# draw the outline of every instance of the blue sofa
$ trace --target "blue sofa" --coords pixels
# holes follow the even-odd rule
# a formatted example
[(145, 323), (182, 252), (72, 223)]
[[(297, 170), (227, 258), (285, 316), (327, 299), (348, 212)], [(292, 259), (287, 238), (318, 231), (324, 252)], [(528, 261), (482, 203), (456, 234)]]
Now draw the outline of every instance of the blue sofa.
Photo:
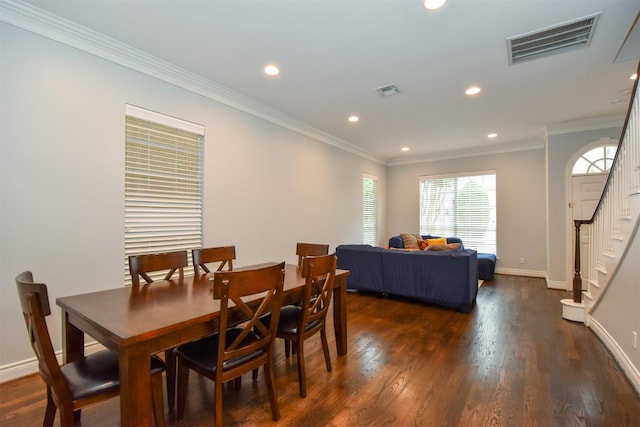
[[(494, 277), (496, 261), (497, 258), (495, 254), (485, 253), (477, 253), (478, 267), (478, 279), (486, 281), (492, 281)], [(401, 236), (399, 234), (398, 236), (394, 236), (389, 239), (389, 248), (404, 248), (404, 242)], [(461, 239), (456, 237), (447, 237), (447, 244), (458, 243), (461, 245), (461, 249), (465, 249)], [(435, 238), (439, 238), (441, 236), (421, 235), (423, 240)]]
[(409, 251), (383, 248), (366, 245), (340, 245), (335, 249), (338, 260), (337, 268), (350, 270), (347, 289), (373, 291), (410, 298), (455, 309), (465, 313), (470, 312), (475, 302), (478, 290), (477, 251), (463, 249), (440, 251)]

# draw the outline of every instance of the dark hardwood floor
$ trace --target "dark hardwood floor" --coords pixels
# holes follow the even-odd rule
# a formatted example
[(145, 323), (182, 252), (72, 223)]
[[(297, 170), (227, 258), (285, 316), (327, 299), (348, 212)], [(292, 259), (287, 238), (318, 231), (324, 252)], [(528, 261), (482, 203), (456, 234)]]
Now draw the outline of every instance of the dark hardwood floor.
[[(272, 420), (262, 372), (255, 383), (245, 374), (240, 391), (229, 387), (224, 393), (224, 425), (323, 426), (640, 426), (640, 399), (614, 360), (592, 331), (583, 325), (561, 319), (560, 299), (570, 296), (567, 292), (547, 290), (542, 279), (499, 275), (480, 289), (476, 307), (468, 314), (401, 299), (358, 293), (348, 294), (349, 347), (347, 356), (336, 358), (334, 341), (330, 342), (334, 372), (326, 372), (319, 339), (311, 339), (305, 345), (307, 366), (308, 396), (304, 399), (299, 398), (295, 358), (285, 360), (281, 339), (277, 341), (276, 372), (281, 418), (277, 423)], [(39, 377), (35, 375), (0, 385), (0, 425), (23, 426), (41, 425), (45, 404), (45, 390)], [(213, 421), (212, 382), (191, 374), (185, 421), (178, 423), (167, 409), (167, 424), (186, 427), (211, 425)], [(83, 410), (81, 426), (113, 426), (119, 424), (118, 399)]]

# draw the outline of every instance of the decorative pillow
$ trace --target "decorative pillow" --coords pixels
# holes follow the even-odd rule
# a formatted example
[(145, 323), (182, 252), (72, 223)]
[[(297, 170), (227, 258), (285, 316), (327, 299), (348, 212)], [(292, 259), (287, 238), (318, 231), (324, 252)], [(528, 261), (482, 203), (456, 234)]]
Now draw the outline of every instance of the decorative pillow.
[(426, 250), (431, 251), (438, 251), (451, 250), (460, 249), (460, 244), (458, 243), (453, 243), (449, 244), (431, 244), (427, 246)]
[(401, 233), (401, 237), (403, 240), (405, 250), (406, 249), (420, 249), (415, 235), (405, 233)]
[(429, 246), (434, 245), (445, 245), (447, 244), (446, 237), (440, 237), (442, 238), (427, 239), (427, 243)]

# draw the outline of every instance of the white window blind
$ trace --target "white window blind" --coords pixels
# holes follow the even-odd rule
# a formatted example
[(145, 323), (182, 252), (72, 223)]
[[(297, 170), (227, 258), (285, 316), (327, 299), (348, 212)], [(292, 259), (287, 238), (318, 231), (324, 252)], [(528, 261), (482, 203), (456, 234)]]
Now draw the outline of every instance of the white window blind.
[(474, 249), (482, 253), (496, 253), (496, 178), (495, 171), (471, 174), (420, 177), (419, 185), (420, 199), (420, 234), (427, 234), (461, 238), (466, 249)]
[[(201, 126), (127, 105), (125, 135), (125, 284), (131, 284), (127, 256), (136, 254), (166, 252), (201, 247), (202, 239), (202, 157), (204, 130)], [(163, 271), (150, 276), (154, 279), (163, 276)]]
[(378, 178), (374, 176), (365, 174), (363, 177), (363, 209), (362, 213), (363, 231), (363, 243), (372, 245), (373, 246), (377, 245), (377, 184)]

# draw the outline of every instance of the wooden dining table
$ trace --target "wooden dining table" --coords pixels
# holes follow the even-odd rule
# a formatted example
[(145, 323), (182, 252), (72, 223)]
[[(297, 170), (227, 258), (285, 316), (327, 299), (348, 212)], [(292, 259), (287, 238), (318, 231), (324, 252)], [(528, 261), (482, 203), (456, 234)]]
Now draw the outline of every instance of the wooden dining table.
[[(59, 298), (55, 301), (62, 310), (64, 362), (74, 361), (84, 355), (84, 334), (88, 335), (119, 355), (120, 369), (120, 414), (122, 426), (152, 426), (150, 362), (151, 355), (212, 333), (217, 330), (220, 311), (219, 301), (213, 299), (213, 288), (212, 273), (156, 282), (149, 284), (118, 288)], [(337, 352), (340, 357), (347, 354), (346, 288), (349, 270), (337, 270), (334, 283), (333, 315)], [(283, 305), (301, 301), (305, 280), (299, 267), (287, 264), (285, 270)], [(268, 263), (241, 268), (253, 268), (274, 264)]]

